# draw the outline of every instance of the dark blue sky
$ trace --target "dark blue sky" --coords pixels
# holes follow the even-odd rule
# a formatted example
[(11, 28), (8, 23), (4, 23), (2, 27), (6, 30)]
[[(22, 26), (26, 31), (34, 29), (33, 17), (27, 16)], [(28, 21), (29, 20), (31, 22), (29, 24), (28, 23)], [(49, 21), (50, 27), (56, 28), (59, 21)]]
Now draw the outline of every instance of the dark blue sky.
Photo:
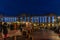
[(41, 14), (45, 13), (54, 12), (58, 15), (60, 15), (60, 0), (0, 0), (0, 12), (3, 14), (11, 16), (11, 15), (14, 16), (20, 13), (21, 14), (23, 12), (34, 14)]

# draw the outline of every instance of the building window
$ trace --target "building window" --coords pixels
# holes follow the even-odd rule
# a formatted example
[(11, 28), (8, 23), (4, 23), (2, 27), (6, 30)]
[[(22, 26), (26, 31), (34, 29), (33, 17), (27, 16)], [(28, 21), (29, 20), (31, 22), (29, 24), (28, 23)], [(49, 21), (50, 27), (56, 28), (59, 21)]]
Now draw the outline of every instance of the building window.
[(48, 16), (48, 23), (50, 23), (50, 16)]
[(42, 18), (40, 15), (40, 23), (42, 23), (41, 17)]
[(54, 23), (54, 16), (52, 16), (52, 23)]
[(30, 22), (30, 17), (27, 17), (28, 22)]
[(45, 23), (47, 23), (47, 16), (45, 16)]
[(44, 24), (44, 17), (42, 17), (42, 20)]

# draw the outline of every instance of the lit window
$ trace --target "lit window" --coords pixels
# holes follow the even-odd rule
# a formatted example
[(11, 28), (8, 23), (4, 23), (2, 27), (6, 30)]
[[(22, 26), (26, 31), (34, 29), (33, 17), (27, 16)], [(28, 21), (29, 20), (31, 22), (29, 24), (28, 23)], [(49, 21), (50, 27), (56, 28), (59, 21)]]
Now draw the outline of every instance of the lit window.
[(47, 21), (47, 16), (45, 16), (45, 24)]
[(42, 21), (41, 20), (41, 16), (40, 19), (40, 24)]
[(5, 21), (3, 22), (8, 22), (8, 18), (6, 17), (4, 17), (4, 19)]
[(34, 17), (30, 18), (32, 19), (32, 22), (34, 22)]
[(24, 21), (26, 22), (26, 17), (24, 17)]
[(15, 21), (17, 21), (17, 17), (15, 17)]
[(37, 21), (39, 24), (39, 17), (37, 17)]
[(50, 23), (50, 15), (48, 18), (48, 22)]
[(43, 22), (44, 24), (44, 17), (42, 17)]
[(36, 22), (36, 17), (34, 17), (34, 22)]
[(10, 19), (12, 23), (12, 18), (10, 18)]
[(13, 22), (15, 22), (15, 17), (13, 17)]
[(54, 16), (52, 16), (52, 23), (54, 23)]
[(27, 17), (29, 23), (30, 20), (30, 17)]

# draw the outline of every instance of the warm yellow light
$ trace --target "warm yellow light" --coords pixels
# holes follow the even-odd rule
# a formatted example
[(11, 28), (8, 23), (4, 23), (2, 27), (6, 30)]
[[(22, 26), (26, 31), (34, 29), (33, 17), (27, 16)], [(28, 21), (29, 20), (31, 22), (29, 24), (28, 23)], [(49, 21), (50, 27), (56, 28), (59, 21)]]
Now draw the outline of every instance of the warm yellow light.
[(37, 25), (39, 25), (38, 23)]
[(18, 21), (17, 23), (19, 23)]
[(60, 26), (60, 21), (59, 24)]
[(43, 25), (46, 27), (48, 25)]
[(51, 25), (54, 26), (54, 24)]
[(26, 22), (21, 22), (24, 23)]
[(28, 22), (25, 23), (28, 25)]
[(27, 21), (26, 23), (26, 27), (29, 27), (29, 23)]
[(11, 24), (11, 22), (7, 22), (7, 24)]
[(50, 24), (47, 25), (50, 27)]
[(34, 26), (37, 26), (35, 23)]
[(44, 27), (44, 24), (43, 25)]
[(5, 22), (2, 22), (2, 26), (4, 23)]

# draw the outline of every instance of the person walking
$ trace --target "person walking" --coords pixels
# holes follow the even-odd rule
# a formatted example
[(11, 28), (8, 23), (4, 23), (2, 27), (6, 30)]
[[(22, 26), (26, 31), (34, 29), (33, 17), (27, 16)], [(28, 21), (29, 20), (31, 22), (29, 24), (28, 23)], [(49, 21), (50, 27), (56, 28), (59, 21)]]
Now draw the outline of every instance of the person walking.
[(4, 40), (6, 40), (8, 32), (7, 25), (7, 23), (4, 23), (2, 27), (3, 27), (3, 28)]

